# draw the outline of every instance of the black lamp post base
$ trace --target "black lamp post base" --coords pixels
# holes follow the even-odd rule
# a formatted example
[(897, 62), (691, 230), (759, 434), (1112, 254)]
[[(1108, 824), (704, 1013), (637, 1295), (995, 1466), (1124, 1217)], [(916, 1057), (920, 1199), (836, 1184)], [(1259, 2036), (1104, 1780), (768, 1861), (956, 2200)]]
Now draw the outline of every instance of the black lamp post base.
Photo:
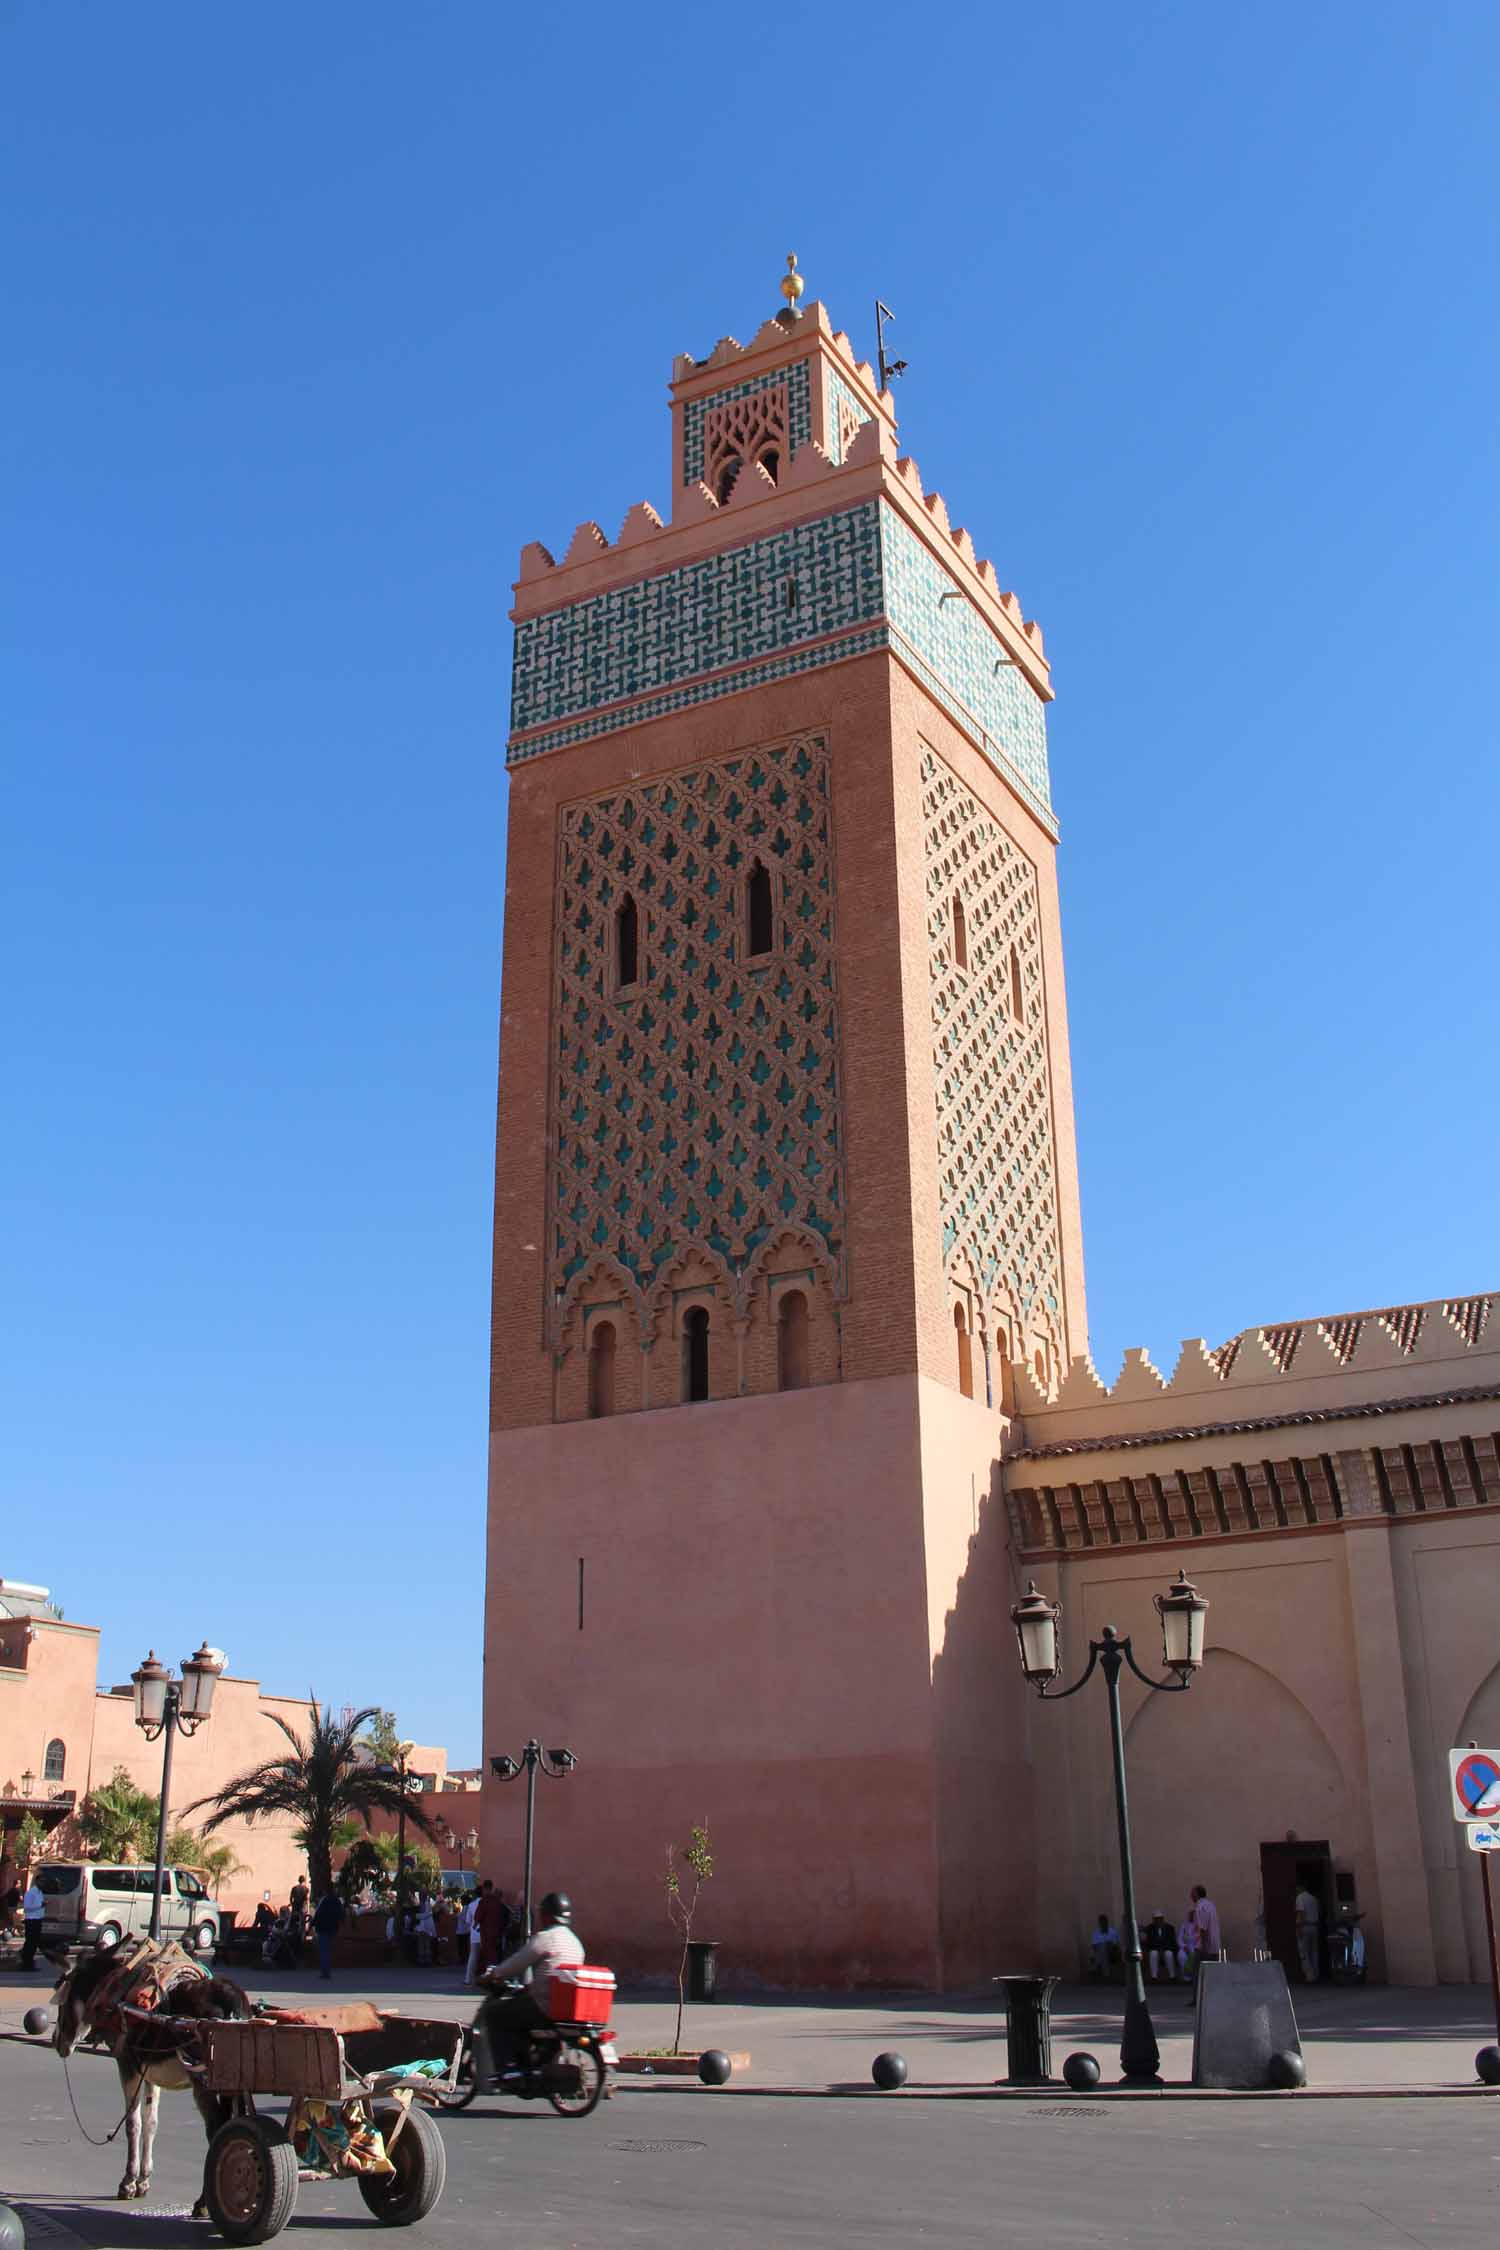
[(1126, 2085), (1149, 2087), (1160, 2086), (1160, 2053), (1148, 2007), (1143, 1996), (1127, 1991), (1120, 2054), (1122, 2080)]

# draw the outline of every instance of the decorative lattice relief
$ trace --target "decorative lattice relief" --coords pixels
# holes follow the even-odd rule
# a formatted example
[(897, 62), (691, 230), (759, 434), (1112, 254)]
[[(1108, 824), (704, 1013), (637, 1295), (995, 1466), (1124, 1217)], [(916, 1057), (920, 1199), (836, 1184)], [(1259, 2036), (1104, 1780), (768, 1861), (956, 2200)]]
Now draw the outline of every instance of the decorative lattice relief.
[[(573, 1299), (595, 1274), (616, 1276), (646, 1334), (677, 1264), (690, 1250), (708, 1254), (740, 1313), (746, 1310), (760, 1248), (794, 1229), (816, 1247), (842, 1293), (844, 1221), (830, 795), (826, 741), (808, 735), (563, 808), (560, 821), (549, 1196), (549, 1254), (554, 1343), (560, 1342)], [(757, 865), (772, 876), (772, 942), (769, 952), (749, 954), (748, 884)], [(621, 988), (614, 958), (620, 905), (628, 894), (638, 909), (637, 981)]]
[(787, 459), (788, 429), (786, 386), (776, 385), (742, 397), (713, 401), (707, 409), (703, 426), (704, 463), (702, 480), (720, 501), (727, 500), (734, 481), (743, 468), (760, 460), (775, 480)]
[[(1036, 880), (1030, 863), (978, 800), (924, 744), (921, 753), (933, 1048), (943, 1255), (947, 1273), (977, 1291), (981, 1307), (1011, 1324), (1008, 1347), (1018, 1356), (1028, 1337), (1047, 1334), (1055, 1351), (1061, 1340), (1061, 1275)], [(968, 967), (959, 966), (956, 933), (960, 933)]]

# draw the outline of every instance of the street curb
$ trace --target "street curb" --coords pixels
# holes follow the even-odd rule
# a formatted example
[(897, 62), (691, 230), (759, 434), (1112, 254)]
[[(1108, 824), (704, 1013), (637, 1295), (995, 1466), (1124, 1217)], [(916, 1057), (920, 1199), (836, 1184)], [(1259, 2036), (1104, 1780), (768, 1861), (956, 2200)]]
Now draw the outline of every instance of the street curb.
[(1481, 2085), (1405, 2086), (1370, 2086), (1348, 2085), (1286, 2089), (1216, 2089), (1174, 2085), (1157, 2088), (1097, 2087), (1075, 2095), (1061, 2081), (1045, 2086), (1020, 2088), (994, 2084), (913, 2086), (884, 2090), (869, 2085), (704, 2087), (695, 2083), (660, 2080), (652, 2082), (620, 2082), (615, 2092), (725, 2098), (873, 2100), (885, 2102), (907, 2100), (1036, 2103), (1085, 2110), (1098, 2103), (1213, 2102), (1496, 2098), (1500, 2088)]

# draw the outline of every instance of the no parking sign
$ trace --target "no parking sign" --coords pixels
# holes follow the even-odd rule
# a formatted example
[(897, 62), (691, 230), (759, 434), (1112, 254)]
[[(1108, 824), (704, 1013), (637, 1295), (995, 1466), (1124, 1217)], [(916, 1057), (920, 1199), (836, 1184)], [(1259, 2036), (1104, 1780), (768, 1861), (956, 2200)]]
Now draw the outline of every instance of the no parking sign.
[(1450, 1750), (1449, 1759), (1454, 1818), (1466, 1823), (1500, 1815), (1500, 1751), (1475, 1747)]

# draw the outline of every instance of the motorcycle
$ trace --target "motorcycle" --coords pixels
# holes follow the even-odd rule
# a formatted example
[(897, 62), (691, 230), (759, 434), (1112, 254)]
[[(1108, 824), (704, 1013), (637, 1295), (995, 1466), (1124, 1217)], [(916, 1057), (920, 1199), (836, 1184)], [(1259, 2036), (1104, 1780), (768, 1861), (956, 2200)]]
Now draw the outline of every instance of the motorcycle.
[[(438, 2094), (439, 2107), (453, 2111), (465, 2110), (481, 2092), (522, 2100), (546, 2099), (560, 2116), (581, 2118), (590, 2115), (610, 2091), (611, 2076), (618, 2063), (618, 2051), (606, 2025), (563, 2023), (550, 2019), (521, 2033), (517, 2065), (495, 2076), (481, 2072), (474, 2035), (483, 2015), (483, 2007), (466, 2030), (453, 2087)], [(524, 1987), (506, 1983), (500, 1990), (518, 1992)]]

